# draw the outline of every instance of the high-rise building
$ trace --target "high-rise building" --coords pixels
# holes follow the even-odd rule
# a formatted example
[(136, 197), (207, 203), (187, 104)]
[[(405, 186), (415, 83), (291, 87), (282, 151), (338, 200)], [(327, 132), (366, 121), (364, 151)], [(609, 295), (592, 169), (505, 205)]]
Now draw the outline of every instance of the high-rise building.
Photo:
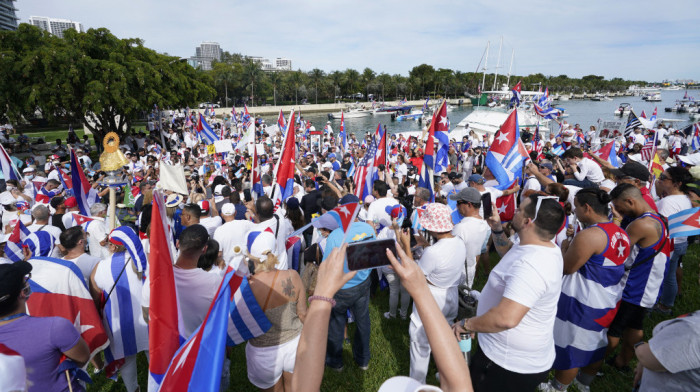
[(18, 19), (16, 15), (15, 11), (17, 11), (13, 4), (15, 0), (0, 0), (0, 30), (17, 30), (17, 23)]
[(191, 57), (188, 61), (190, 65), (196, 68), (200, 68), (203, 70), (212, 70), (212, 62), (215, 60), (220, 61), (223, 53), (222, 49), (221, 49), (219, 44), (215, 42), (203, 42), (200, 46), (195, 49), (195, 56)]
[(276, 58), (275, 66), (276, 70), (291, 70), (292, 68), (292, 62), (290, 59), (282, 58)]
[(60, 38), (64, 38), (64, 32), (69, 29), (74, 29), (79, 32), (84, 32), (83, 27), (81, 23), (72, 21), (65, 19), (35, 16), (31, 16), (29, 19), (29, 23)]

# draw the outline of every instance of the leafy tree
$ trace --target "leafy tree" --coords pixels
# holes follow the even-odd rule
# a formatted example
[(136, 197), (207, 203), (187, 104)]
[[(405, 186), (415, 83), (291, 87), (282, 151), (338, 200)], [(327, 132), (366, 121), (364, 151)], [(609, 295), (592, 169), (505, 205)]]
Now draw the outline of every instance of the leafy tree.
[(317, 68), (311, 70), (308, 75), (315, 88), (315, 103), (318, 104), (318, 85), (322, 80), (325, 75), (324, 71), (321, 70)]

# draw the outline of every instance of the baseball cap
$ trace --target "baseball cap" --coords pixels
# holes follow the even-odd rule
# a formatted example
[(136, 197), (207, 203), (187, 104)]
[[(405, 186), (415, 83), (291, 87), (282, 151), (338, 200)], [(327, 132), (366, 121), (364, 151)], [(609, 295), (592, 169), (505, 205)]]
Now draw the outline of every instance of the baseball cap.
[(75, 197), (71, 196), (72, 197), (67, 198), (64, 203), (67, 209), (68, 208), (73, 208), (77, 206), (77, 200)]
[(225, 185), (221, 184), (218, 184), (214, 189), (214, 195), (219, 196), (223, 195), (222, 194), (222, 191)]
[(208, 213), (210, 208), (209, 201), (206, 200), (202, 200), (197, 203), (199, 206), (201, 210), (201, 213), (205, 214)]
[[(339, 204), (341, 205), (351, 203), (355, 203), (359, 202), (359, 198), (356, 195), (352, 194), (346, 194), (340, 199)], [(369, 195), (365, 198), (371, 197), (371, 195)]]
[(370, 204), (375, 201), (375, 198), (371, 195), (367, 195), (364, 199), (364, 204)]
[(553, 170), (553, 166), (551, 162), (544, 162), (542, 163), (538, 166), (548, 168), (549, 170)]
[(631, 177), (637, 179), (641, 181), (649, 181), (650, 175), (649, 170), (642, 164), (637, 162), (631, 161), (627, 161), (623, 166), (618, 169), (612, 169), (611, 173), (617, 177)]
[(234, 204), (230, 203), (226, 203), (222, 205), (221, 211), (222, 215), (228, 215), (226, 216), (234, 215), (236, 214), (236, 210)]
[(5, 205), (10, 205), (16, 202), (16, 200), (9, 191), (5, 191), (1, 193), (0, 194), (0, 204)]
[(469, 182), (473, 182), (479, 184), (483, 184), (485, 181), (484, 177), (478, 174), (473, 174), (469, 176), (468, 181)]
[(276, 240), (275, 235), (271, 231), (269, 227), (264, 231), (249, 232), (247, 239), (248, 249), (250, 255), (258, 259), (262, 262), (266, 261), (265, 255), (270, 252), (274, 252), (276, 248)]
[(299, 207), (299, 201), (298, 199), (294, 197), (291, 197), (286, 200), (286, 206), (290, 209), (295, 209)]
[(448, 174), (448, 178), (451, 180), (453, 180), (461, 176), (457, 173), (455, 172), (451, 172)]
[(32, 265), (24, 260), (13, 263), (5, 264), (0, 264), (0, 306), (5, 306), (17, 298), (24, 287), (24, 277), (30, 273), (32, 269)]
[(481, 204), (481, 195), (479, 191), (474, 188), (470, 187), (465, 187), (467, 188), (462, 189), (459, 193), (450, 195), (448, 199), (458, 201), (463, 201), (476, 204)]

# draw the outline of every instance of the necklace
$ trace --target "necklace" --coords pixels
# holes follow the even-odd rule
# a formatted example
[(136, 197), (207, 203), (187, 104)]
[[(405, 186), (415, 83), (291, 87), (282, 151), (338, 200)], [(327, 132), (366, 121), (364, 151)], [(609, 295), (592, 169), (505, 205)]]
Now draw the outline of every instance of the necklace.
[(12, 315), (2, 318), (0, 318), (0, 322), (9, 321), (27, 315), (26, 313), (20, 313)]

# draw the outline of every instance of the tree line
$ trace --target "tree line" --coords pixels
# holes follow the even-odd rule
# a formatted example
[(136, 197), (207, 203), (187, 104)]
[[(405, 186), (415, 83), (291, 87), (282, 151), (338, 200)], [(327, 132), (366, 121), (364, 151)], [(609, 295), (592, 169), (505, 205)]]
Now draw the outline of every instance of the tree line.
[[(100, 141), (106, 132), (127, 129), (155, 108), (197, 107), (199, 102), (217, 102), (223, 106), (292, 104), (366, 100), (371, 94), (375, 100), (424, 99), (428, 97), (458, 97), (479, 93), (483, 74), (435, 67), (425, 64), (416, 65), (405, 75), (377, 72), (368, 67), (361, 71), (353, 69), (326, 71), (316, 68), (309, 71), (295, 70), (271, 72), (263, 70), (260, 63), (240, 54), (224, 52), (221, 60), (214, 62), (211, 71), (194, 70), (184, 59), (159, 53), (144, 46), (142, 40), (134, 38), (123, 39), (116, 37), (104, 28), (90, 29), (82, 34), (68, 29), (60, 39), (29, 24), (21, 24), (16, 31), (0, 31), (0, 123), (9, 122), (17, 124), (39, 117), (53, 124), (85, 124), (95, 135), (95, 140)], [(524, 90), (548, 86), (551, 92), (572, 93), (625, 90), (631, 84), (646, 85), (644, 81), (629, 81), (618, 78), (607, 80), (603, 76), (590, 75), (579, 78), (571, 78), (565, 75), (549, 76), (539, 73), (525, 76), (511, 76), (510, 85), (522, 81)], [(486, 91), (494, 84), (494, 74), (486, 74)], [(496, 86), (506, 82), (506, 77), (499, 74)]]

